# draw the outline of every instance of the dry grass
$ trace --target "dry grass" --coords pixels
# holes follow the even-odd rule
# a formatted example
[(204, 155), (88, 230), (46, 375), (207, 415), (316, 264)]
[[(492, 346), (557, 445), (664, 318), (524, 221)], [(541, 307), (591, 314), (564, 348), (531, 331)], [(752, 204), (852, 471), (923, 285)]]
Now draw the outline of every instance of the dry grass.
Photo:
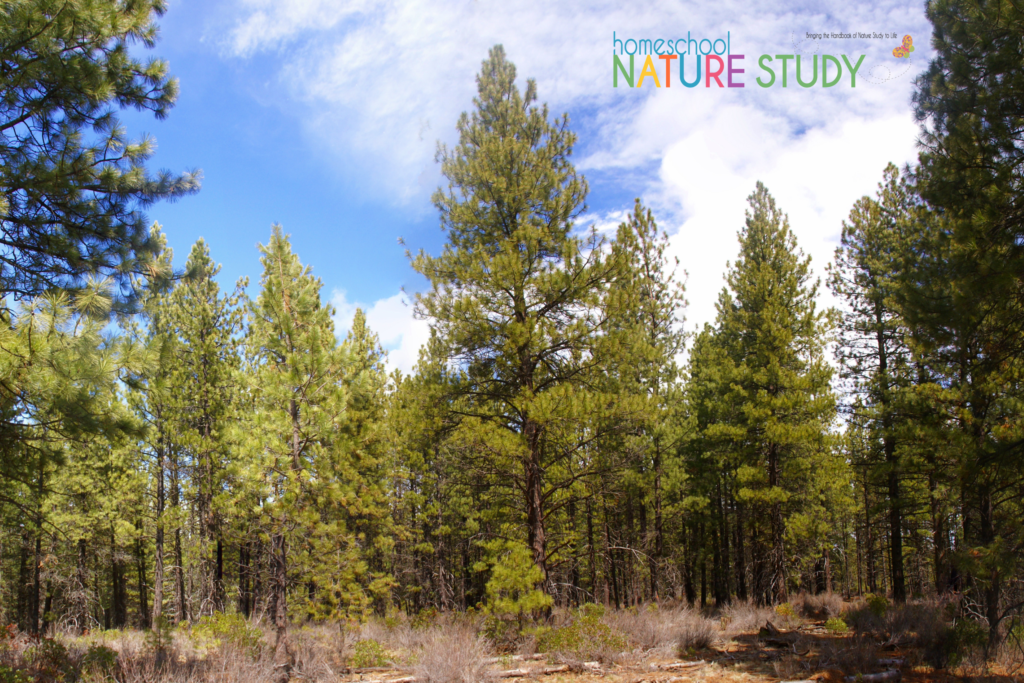
[(668, 655), (677, 644), (681, 622), (688, 618), (690, 610), (684, 609), (660, 609), (653, 607), (636, 610), (617, 610), (609, 611), (602, 620), (614, 630), (626, 636), (632, 646), (645, 651), (662, 650)]
[(424, 635), (413, 672), (417, 679), (425, 683), (479, 683), (488, 677), (485, 664), (486, 651), (484, 642), (475, 629), (467, 625), (453, 624), (446, 624), (431, 629)]
[(741, 633), (756, 632), (769, 621), (779, 629), (792, 629), (798, 627), (802, 621), (797, 617), (768, 606), (759, 606), (751, 601), (746, 602), (735, 602), (728, 605), (721, 612), (723, 622), (727, 635), (733, 635)]
[(719, 629), (717, 623), (693, 611), (686, 611), (679, 622), (677, 643), (680, 657), (693, 651), (709, 648), (719, 640)]
[(852, 675), (868, 673), (876, 670), (880, 649), (878, 643), (872, 638), (865, 636), (836, 639), (827, 643), (823, 646), (819, 656), (819, 666), (824, 669), (837, 669), (846, 674)]
[(797, 613), (807, 618), (822, 620), (838, 617), (843, 613), (845, 604), (841, 596), (835, 593), (823, 593), (816, 595), (801, 593), (794, 598), (791, 602)]

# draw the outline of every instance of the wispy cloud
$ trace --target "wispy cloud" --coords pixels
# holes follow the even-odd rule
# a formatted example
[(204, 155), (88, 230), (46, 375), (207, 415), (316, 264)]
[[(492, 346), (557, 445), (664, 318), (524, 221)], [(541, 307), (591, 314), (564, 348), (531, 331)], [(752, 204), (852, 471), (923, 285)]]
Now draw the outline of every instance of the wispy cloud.
[[(336, 152), (369, 193), (422, 208), (440, 180), (433, 159), (437, 140), (452, 142), (458, 113), (473, 108), (474, 76), (491, 45), (501, 42), (521, 75), (537, 78), (541, 98), (555, 111), (572, 111), (580, 139), (578, 165), (584, 172), (629, 179), (631, 187), (639, 187), (672, 237), (672, 250), (689, 273), (690, 327), (712, 320), (726, 262), (735, 257), (746, 197), (761, 178), (787, 212), (802, 248), (813, 256), (816, 273), (822, 274), (853, 200), (873, 190), (887, 161), (902, 164), (914, 158), (916, 130), (910, 112), (911, 81), (929, 59), (930, 27), (920, 6), (892, 0), (863, 3), (686, 2), (642, 9), (615, 2), (503, 2), (279, 0), (240, 0), (237, 23), (224, 32), (224, 50), (242, 59), (261, 52), (279, 55), (279, 86), (304, 107), (302, 118), (312, 141)], [(670, 88), (642, 91), (611, 87), (611, 46), (613, 30), (620, 37), (731, 37), (732, 52), (745, 54), (744, 90)], [(855, 87), (797, 87), (791, 62), (788, 88), (755, 86), (758, 55), (765, 54), (867, 54)], [(893, 31), (912, 34), (917, 48), (912, 61), (896, 60), (889, 54), (899, 40), (807, 40), (806, 32)], [(612, 229), (631, 206), (603, 207), (594, 219), (602, 229)], [(394, 296), (372, 305), (387, 311)], [(902, 68), (906, 74), (878, 83)], [(407, 344), (403, 333), (396, 351)], [(389, 320), (403, 319), (395, 310)]]
[(402, 292), (366, 305), (348, 301), (345, 291), (335, 290), (332, 294), (331, 302), (336, 311), (334, 318), (336, 334), (340, 338), (344, 338), (350, 329), (357, 308), (362, 308), (367, 318), (367, 325), (379, 338), (381, 345), (387, 352), (387, 366), (389, 370), (398, 369), (407, 374), (411, 372), (418, 359), (419, 348), (429, 340), (429, 326), (426, 321), (414, 319), (414, 303)]

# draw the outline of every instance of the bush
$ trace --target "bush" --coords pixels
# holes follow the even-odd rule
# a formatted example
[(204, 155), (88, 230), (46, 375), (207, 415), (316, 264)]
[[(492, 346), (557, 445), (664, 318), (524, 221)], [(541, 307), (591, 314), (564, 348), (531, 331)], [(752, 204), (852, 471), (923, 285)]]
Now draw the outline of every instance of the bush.
[(821, 668), (828, 669), (838, 669), (846, 674), (857, 675), (874, 670), (877, 665), (877, 661), (879, 654), (879, 646), (873, 638), (866, 636), (858, 636), (851, 638), (845, 638), (841, 640), (828, 642), (823, 645), (818, 663)]
[(834, 593), (822, 593), (817, 595), (801, 594), (794, 601), (794, 605), (799, 613), (808, 618), (819, 619), (828, 619), (840, 616), (843, 610), (843, 602), (842, 597)]
[(38, 644), (26, 650), (24, 660), (32, 671), (36, 680), (73, 680), (76, 672), (67, 649), (63, 644), (56, 640), (45, 638), (40, 640)]
[(365, 639), (357, 642), (354, 647), (349, 659), (350, 666), (354, 668), (362, 668), (381, 667), (386, 665), (388, 661), (387, 653), (384, 647), (378, 641), (371, 639)]
[(424, 640), (414, 670), (415, 679), (424, 683), (478, 683), (486, 678), (485, 651), (483, 642), (469, 627), (447, 626), (432, 630)]
[(865, 603), (859, 603), (858, 605), (848, 610), (843, 616), (844, 621), (855, 631), (859, 633), (879, 633), (885, 630), (885, 625), (883, 619)]
[(259, 629), (252, 625), (240, 614), (228, 614), (217, 612), (211, 616), (203, 617), (191, 628), (192, 640), (198, 644), (214, 643), (218, 646), (229, 644), (243, 651), (254, 655), (258, 654), (263, 635)]
[(889, 607), (889, 601), (885, 596), (881, 595), (867, 594), (865, 598), (867, 606), (871, 613), (875, 615), (879, 620), (884, 618)]
[(692, 654), (698, 650), (711, 647), (718, 639), (718, 629), (715, 622), (691, 611), (687, 617), (681, 620), (678, 641), (678, 649), (680, 657)]
[(729, 633), (756, 632), (769, 620), (779, 628), (788, 629), (799, 625), (799, 619), (794, 615), (784, 615), (767, 606), (759, 606), (749, 600), (745, 602), (734, 602), (726, 606), (722, 612), (722, 618)]
[(987, 632), (978, 622), (968, 619), (962, 619), (955, 623), (949, 634), (947, 645), (947, 666), (952, 667), (958, 666), (980, 651), (986, 646), (988, 638)]
[(827, 620), (825, 627), (829, 632), (838, 635), (844, 634), (848, 632), (849, 628), (845, 621), (839, 617), (834, 617)]
[(410, 623), (413, 629), (426, 629), (432, 626), (437, 622), (439, 615), (438, 609), (431, 607), (420, 610), (412, 619)]
[(91, 645), (82, 658), (79, 668), (83, 677), (90, 675), (103, 679), (107, 678), (113, 673), (117, 663), (117, 651), (102, 645)]
[(19, 669), (15, 669), (8, 666), (0, 664), (0, 683), (31, 683), (32, 679), (23, 671)]
[(585, 611), (580, 609), (570, 624), (541, 631), (536, 634), (537, 652), (547, 652), (559, 655), (563, 658), (581, 662), (591, 660), (610, 661), (618, 654), (626, 650), (627, 642), (625, 637), (615, 632), (606, 624), (600, 621), (594, 610)]
[(884, 628), (889, 638), (889, 645), (898, 645), (913, 640), (920, 641), (932, 637), (937, 629), (945, 628), (941, 610), (937, 605), (917, 603), (889, 607), (885, 615), (884, 622)]
[(615, 631), (626, 635), (631, 644), (645, 651), (663, 647), (674, 648), (677, 643), (680, 620), (687, 617), (687, 612), (668, 609), (649, 608), (636, 611), (616, 610), (603, 617), (603, 621)]
[(775, 606), (775, 611), (778, 616), (789, 619), (797, 616), (794, 607), (788, 602)]

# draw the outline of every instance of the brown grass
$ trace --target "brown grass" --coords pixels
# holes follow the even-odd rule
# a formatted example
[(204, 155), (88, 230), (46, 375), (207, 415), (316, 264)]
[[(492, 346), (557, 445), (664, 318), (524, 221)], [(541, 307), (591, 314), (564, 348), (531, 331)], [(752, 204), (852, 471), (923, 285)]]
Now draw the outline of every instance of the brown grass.
[(756, 632), (769, 621), (778, 628), (784, 630), (796, 628), (801, 624), (800, 618), (780, 614), (776, 609), (766, 606), (759, 606), (751, 601), (744, 602), (734, 602), (726, 606), (721, 612), (723, 622), (727, 634), (732, 635), (743, 633)]
[(679, 621), (677, 642), (679, 655), (683, 656), (694, 650), (699, 650), (711, 647), (719, 640), (719, 628), (717, 623), (693, 611), (685, 611)]
[(486, 650), (483, 640), (471, 626), (462, 624), (444, 624), (429, 630), (422, 639), (416, 663), (413, 668), (413, 672), (417, 679), (425, 683), (479, 683), (488, 677), (485, 662)]
[(801, 593), (792, 599), (791, 603), (797, 613), (807, 618), (819, 620), (825, 620), (840, 616), (844, 610), (845, 604), (841, 596), (835, 593), (823, 593), (816, 595)]

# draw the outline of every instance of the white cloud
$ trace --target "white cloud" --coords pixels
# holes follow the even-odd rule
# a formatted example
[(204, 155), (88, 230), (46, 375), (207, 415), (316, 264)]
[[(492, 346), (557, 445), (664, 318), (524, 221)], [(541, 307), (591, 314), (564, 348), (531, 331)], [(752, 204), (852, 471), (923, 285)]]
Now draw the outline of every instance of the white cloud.
[(417, 361), (420, 347), (429, 340), (429, 325), (427, 321), (413, 318), (414, 304), (405, 293), (401, 292), (366, 305), (349, 302), (344, 291), (334, 290), (331, 301), (336, 310), (334, 320), (336, 333), (339, 338), (344, 338), (350, 329), (357, 308), (362, 308), (366, 316), (369, 328), (378, 335), (381, 345), (387, 352), (387, 366), (389, 370), (399, 369), (405, 374), (410, 373)]
[[(735, 259), (747, 196), (762, 179), (788, 215), (801, 247), (812, 256), (816, 274), (823, 277), (843, 221), (855, 199), (873, 191), (888, 160), (900, 164), (914, 160), (916, 128), (909, 110), (913, 78), (929, 60), (930, 27), (921, 7), (896, 0), (783, 4), (765, 1), (684, 2), (640, 8), (615, 2), (516, 0), (500, 3), (435, 0), (238, 0), (240, 20), (225, 33), (225, 50), (240, 57), (275, 50), (281, 57), (278, 86), (304, 107), (303, 124), (317, 147), (336, 154), (368, 193), (428, 210), (427, 196), (440, 180), (434, 159), (436, 139), (453, 142), (458, 114), (472, 107), (474, 76), (492, 44), (502, 43), (521, 76), (537, 77), (541, 100), (550, 103), (552, 112), (574, 111), (580, 142), (577, 163), (582, 170), (630, 180), (672, 236), (672, 249), (688, 272), (689, 328), (711, 320), (727, 261)], [(730, 37), (733, 53), (745, 53), (744, 89), (666, 88), (646, 91), (611, 87), (611, 32), (621, 37)], [(848, 73), (836, 88), (799, 88), (791, 62), (788, 87), (758, 88), (759, 54), (868, 54), (852, 89)], [(370, 306), (371, 325), (391, 341), (394, 365), (410, 367), (416, 355), (409, 345), (425, 339), (425, 324), (414, 320), (397, 294)], [(911, 61), (897, 61), (889, 52), (900, 40), (806, 40), (806, 31), (894, 31), (913, 34), (917, 48)], [(604, 207), (590, 218), (603, 230), (614, 228), (631, 206)], [(886, 65), (904, 75), (880, 83)]]

